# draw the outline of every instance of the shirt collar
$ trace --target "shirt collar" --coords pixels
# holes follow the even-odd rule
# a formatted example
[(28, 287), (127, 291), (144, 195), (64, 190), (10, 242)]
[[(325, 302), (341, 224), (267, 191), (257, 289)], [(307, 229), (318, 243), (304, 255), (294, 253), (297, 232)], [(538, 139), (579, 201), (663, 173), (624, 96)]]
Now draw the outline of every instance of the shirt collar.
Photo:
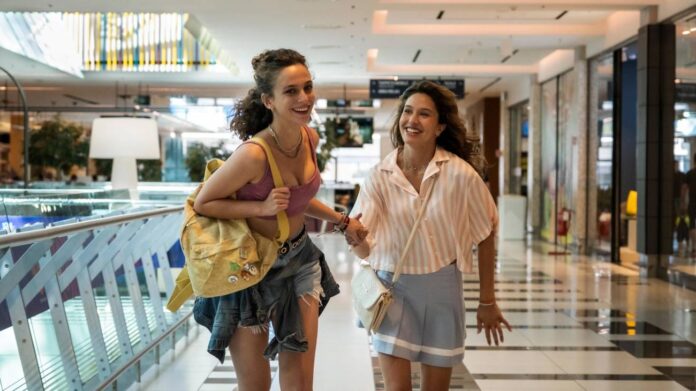
[[(397, 164), (398, 149), (394, 149), (379, 165), (379, 169), (389, 173), (389, 181), (415, 196), (418, 196), (418, 194), (410, 183), (406, 178)], [(449, 152), (438, 146), (433, 157), (426, 168), (422, 181), (423, 183), (430, 177), (439, 173), (440, 169), (440, 163), (448, 161), (450, 159)]]
[[(449, 152), (437, 145), (435, 153), (433, 157), (429, 163), (426, 169), (426, 174), (434, 168), (437, 173), (439, 170), (439, 163), (450, 159)], [(392, 173), (401, 171), (397, 164), (398, 148), (397, 148), (385, 157), (379, 165), (379, 169), (382, 170), (392, 172)], [(435, 167), (431, 168), (433, 162), (436, 162)]]

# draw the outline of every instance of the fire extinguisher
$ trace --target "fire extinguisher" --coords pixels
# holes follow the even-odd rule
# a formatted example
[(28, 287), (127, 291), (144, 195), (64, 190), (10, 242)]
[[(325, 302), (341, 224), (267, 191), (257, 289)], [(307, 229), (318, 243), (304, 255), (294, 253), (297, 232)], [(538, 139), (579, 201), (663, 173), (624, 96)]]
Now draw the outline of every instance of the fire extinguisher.
[(557, 226), (556, 224), (557, 235), (561, 236), (565, 236), (569, 233), (570, 225), (570, 218), (571, 214), (570, 210), (566, 209), (567, 208), (563, 208), (558, 212), (557, 219)]
[(568, 255), (567, 248), (568, 236), (570, 228), (571, 214), (571, 210), (563, 208), (557, 213), (556, 230), (557, 236), (564, 236), (564, 244), (563, 251), (555, 250), (548, 253), (550, 255)]

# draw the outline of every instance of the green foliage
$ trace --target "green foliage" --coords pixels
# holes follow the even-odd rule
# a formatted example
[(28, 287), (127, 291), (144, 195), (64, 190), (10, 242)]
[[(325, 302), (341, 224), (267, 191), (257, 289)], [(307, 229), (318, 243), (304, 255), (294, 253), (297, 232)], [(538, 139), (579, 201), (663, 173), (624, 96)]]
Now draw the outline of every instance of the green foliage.
[(157, 182), (162, 182), (162, 163), (160, 159), (153, 160), (147, 159), (149, 160), (137, 160), (138, 178), (140, 181)]
[(209, 147), (201, 143), (196, 142), (189, 145), (187, 149), (186, 159), (185, 161), (188, 171), (190, 180), (194, 182), (201, 182), (204, 176), (206, 163), (211, 159), (216, 158), (226, 160), (229, 155), (223, 148), (224, 144), (222, 141), (216, 146)]
[(323, 142), (320, 147), (319, 152), (317, 152), (317, 163), (319, 171), (323, 172), (326, 167), (327, 162), (331, 159), (331, 151), (338, 145), (334, 138), (330, 137), (327, 137), (326, 132), (318, 132)]
[(81, 126), (63, 121), (58, 115), (51, 120), (44, 121), (39, 130), (32, 131), (30, 136), (29, 155), (29, 163), (36, 166), (47, 167), (52, 167), (58, 169), (66, 175), (68, 175), (73, 165), (86, 166), (88, 158), (89, 145), (88, 141), (84, 138), (84, 130)]

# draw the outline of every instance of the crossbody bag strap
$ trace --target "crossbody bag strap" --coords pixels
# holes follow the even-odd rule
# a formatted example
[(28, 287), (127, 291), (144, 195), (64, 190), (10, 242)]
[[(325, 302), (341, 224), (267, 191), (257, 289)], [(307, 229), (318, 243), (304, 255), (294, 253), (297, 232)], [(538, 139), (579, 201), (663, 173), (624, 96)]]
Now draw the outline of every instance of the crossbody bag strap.
[(427, 192), (426, 196), (422, 204), (415, 222), (413, 227), (411, 231), (398, 263), (395, 269), (392, 281), (392, 287), (399, 278), (401, 273), (401, 270), (409, 249), (412, 243), (414, 238), (420, 222), (423, 216), (430, 197), (435, 186), (437, 177), (436, 175), (433, 181)]
[[(273, 154), (268, 144), (261, 137), (254, 137), (253, 141), (262, 147), (265, 151), (270, 168), (275, 188), (284, 187), (284, 182), (281, 175)], [(276, 239), (281, 243), (282, 243), (288, 240), (290, 230), (288, 217), (286, 211), (281, 211), (277, 213), (278, 227), (278, 235)]]

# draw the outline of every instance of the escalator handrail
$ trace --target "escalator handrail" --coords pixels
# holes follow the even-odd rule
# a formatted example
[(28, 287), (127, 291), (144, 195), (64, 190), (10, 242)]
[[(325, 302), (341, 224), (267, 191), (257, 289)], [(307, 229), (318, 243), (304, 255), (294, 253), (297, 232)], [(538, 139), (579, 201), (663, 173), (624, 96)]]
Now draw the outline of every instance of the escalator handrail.
[(183, 211), (183, 205), (179, 206), (167, 207), (145, 211), (105, 217), (97, 219), (85, 221), (79, 221), (74, 223), (49, 227), (42, 229), (23, 232), (12, 233), (0, 236), (0, 248), (25, 244), (29, 244), (59, 236), (63, 236), (73, 234), (81, 231), (100, 228), (116, 224), (140, 220), (144, 219)]

